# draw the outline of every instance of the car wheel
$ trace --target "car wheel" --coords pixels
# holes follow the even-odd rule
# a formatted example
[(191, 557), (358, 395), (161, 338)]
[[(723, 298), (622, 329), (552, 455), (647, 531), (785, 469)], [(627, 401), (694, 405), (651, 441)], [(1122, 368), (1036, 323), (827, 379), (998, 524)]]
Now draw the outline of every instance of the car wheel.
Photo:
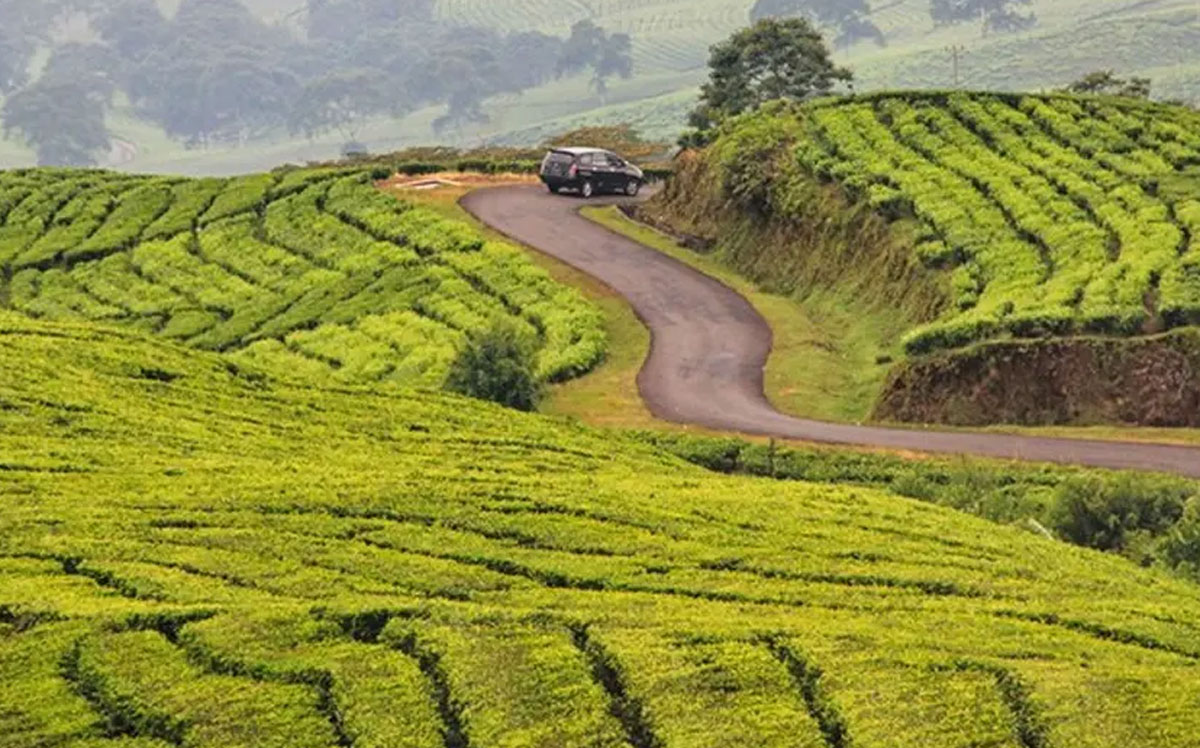
[(641, 182), (635, 179), (628, 182), (625, 188), (625, 194), (630, 197), (635, 197), (639, 194), (641, 187)]
[(584, 181), (580, 189), (580, 193), (583, 198), (590, 198), (594, 196), (595, 190), (593, 183), (590, 181)]

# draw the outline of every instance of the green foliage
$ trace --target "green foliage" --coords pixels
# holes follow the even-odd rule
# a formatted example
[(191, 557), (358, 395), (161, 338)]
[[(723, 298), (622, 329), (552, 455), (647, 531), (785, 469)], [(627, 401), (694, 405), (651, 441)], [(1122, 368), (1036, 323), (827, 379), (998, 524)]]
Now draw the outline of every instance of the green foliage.
[(1188, 502), (1180, 519), (1168, 532), (1161, 542), (1159, 548), (1159, 555), (1168, 566), (1175, 568), (1197, 580), (1200, 580), (1200, 498), (1193, 497)]
[(1079, 94), (1098, 94), (1118, 96), (1141, 99), (1150, 99), (1151, 83), (1150, 79), (1135, 77), (1127, 80), (1118, 78), (1113, 70), (1107, 70), (1091, 72), (1068, 85), (1066, 91)]
[(381, 71), (368, 69), (334, 70), (323, 77), (314, 79), (306, 84), (295, 105), (289, 126), (293, 133), (300, 132), (310, 138), (330, 130), (339, 130), (347, 141), (358, 140), (359, 131), (366, 119), (387, 109), (388, 99), (385, 74)]
[(446, 745), (727, 745), (825, 745), (839, 739), (865, 745), (1022, 745), (1020, 735), (1043, 735), (1049, 745), (1188, 748), (1198, 733), (1196, 587), (1119, 559), (896, 495), (882, 486), (819, 476), (924, 473), (932, 486), (1052, 486), (1065, 469), (995, 466), (994, 476), (943, 480), (954, 464), (831, 452), (820, 460), (742, 445), (739, 461), (784, 473), (807, 464), (806, 482), (722, 476), (673, 457), (645, 441), (436, 392), (282, 381), (249, 364), (119, 329), (40, 321), (0, 312), (0, 487), (6, 500), (0, 534), (0, 733), (10, 745), (347, 745), (440, 748)]
[(535, 363), (532, 346), (512, 324), (494, 323), (488, 328), (469, 337), (450, 369), (446, 386), (451, 391), (525, 411), (534, 411), (541, 396), (539, 383), (535, 373)]
[(701, 130), (708, 129), (725, 118), (756, 109), (766, 102), (777, 99), (802, 100), (830, 92), (836, 84), (852, 81), (850, 70), (835, 66), (820, 33), (804, 18), (784, 19), (764, 18), (751, 27), (737, 32), (726, 41), (713, 47), (709, 61), (710, 79), (702, 87), (700, 105), (691, 118), (691, 124)]
[(726, 195), (773, 220), (793, 223), (809, 210), (814, 181), (836, 184), (849, 201), (895, 223), (897, 236), (908, 236), (914, 258), (941, 275), (947, 311), (908, 330), (901, 342), (909, 354), (919, 355), (997, 338), (1035, 338), (1090, 334), (1129, 336), (1193, 324), (1200, 316), (1200, 289), (1196, 275), (1200, 216), (1187, 174), (1200, 162), (1197, 114), (1186, 109), (1116, 98), (925, 92), (823, 100), (798, 107), (776, 105), (734, 120), (721, 129), (705, 157), (719, 172)]
[(357, 169), (374, 167), (380, 170), (373, 178), (384, 179), (394, 173), (413, 176), (443, 172), (461, 172), (491, 174), (537, 174), (547, 148), (568, 145), (586, 145), (613, 150), (632, 161), (641, 164), (652, 178), (663, 178), (672, 172), (671, 164), (663, 160), (670, 149), (668, 145), (645, 140), (630, 124), (618, 124), (609, 126), (585, 126), (552, 136), (541, 147), (491, 147), (463, 149), (442, 146), (409, 148), (404, 150), (328, 163), (326, 167), (347, 167)]
[[(105, 72), (107, 57), (98, 46), (67, 44), (56, 49), (36, 82), (8, 96), (0, 113), (5, 137), (17, 132), (36, 154), (40, 165), (88, 166), (95, 165), (111, 144), (104, 117), (114, 90), (112, 75)], [(6, 81), (0, 81), (0, 90), (4, 89)], [(0, 57), (6, 56), (7, 50), (1, 50)], [(4, 63), (0, 59), (0, 76)], [(14, 80), (10, 72), (8, 85)]]
[(1150, 478), (1123, 476), (1116, 480), (1084, 479), (1066, 482), (1057, 489), (1050, 515), (1053, 528), (1071, 542), (1103, 550), (1121, 551), (1128, 548), (1138, 533), (1148, 533), (1153, 536), (1162, 535), (1179, 521), (1188, 499), (1196, 495), (1196, 486), (1181, 482), (1172, 484)]
[(1120, 553), (1144, 564), (1156, 563), (1190, 577), (1197, 572), (1197, 508), (1200, 504), (1200, 484), (1171, 477), (1051, 466), (1028, 468), (965, 458), (923, 460), (918, 466), (903, 458), (869, 453), (848, 453), (819, 448), (801, 449), (749, 443), (741, 440), (642, 432), (637, 438), (702, 467), (722, 473), (753, 475), (779, 479), (880, 487), (902, 496), (946, 506), (994, 521), (1012, 524), (1089, 548)]
[(371, 166), (358, 169), (295, 169), (223, 180), (169, 180), (129, 177), (100, 172), (44, 171), (0, 174), (0, 265), (7, 269), (0, 298), (24, 313), (45, 318), (102, 320), (158, 334), (301, 378), (348, 382), (394, 382), (441, 388), (467, 338), (504, 318), (529, 342), (530, 369), (538, 384), (581, 376), (602, 360), (606, 346), (601, 315), (576, 292), (556, 283), (515, 248), (484, 241), (471, 227), (397, 200), (373, 188)]

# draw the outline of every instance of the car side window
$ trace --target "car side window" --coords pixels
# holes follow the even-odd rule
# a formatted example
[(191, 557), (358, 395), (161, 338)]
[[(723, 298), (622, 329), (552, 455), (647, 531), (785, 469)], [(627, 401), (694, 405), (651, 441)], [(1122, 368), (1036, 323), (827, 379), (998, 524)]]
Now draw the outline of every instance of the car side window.
[(609, 166), (617, 168), (621, 168), (626, 165), (622, 159), (612, 154), (607, 154), (606, 156)]
[(581, 165), (588, 166), (593, 165), (594, 161), (593, 154), (588, 153), (581, 155), (579, 160)]

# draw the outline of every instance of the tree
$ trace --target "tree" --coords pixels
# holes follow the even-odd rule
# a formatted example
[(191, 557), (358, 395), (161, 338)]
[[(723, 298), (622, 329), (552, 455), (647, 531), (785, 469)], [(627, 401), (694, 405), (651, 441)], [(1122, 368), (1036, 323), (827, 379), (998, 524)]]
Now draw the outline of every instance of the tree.
[(868, 19), (871, 9), (867, 0), (758, 0), (749, 12), (752, 24), (767, 18), (805, 17), (814, 24), (835, 32), (834, 45), (840, 48), (847, 48), (861, 41), (873, 41), (879, 46), (886, 46), (886, 38), (880, 29)]
[[(494, 96), (519, 93), (570, 71), (592, 70), (591, 86), (604, 95), (612, 78), (632, 75), (632, 39), (586, 24), (575, 29), (582, 60), (568, 57), (564, 39), (533, 31), (507, 33), (484, 27), (450, 23), (435, 16), (435, 0), (294, 0), (301, 8), (287, 17), (304, 18), (305, 39), (294, 33), (296, 23), (268, 25), (247, 9), (244, 0), (178, 0), (174, 16), (163, 15), (161, 0), (0, 0), (0, 96), (30, 88), (30, 72), (39, 51), (54, 46), (52, 30), (71, 14), (85, 11), (108, 56), (96, 56), (97, 69), (126, 95), (135, 111), (190, 147), (263, 137), (285, 128), (309, 135), (335, 129), (355, 140), (358, 122), (376, 113), (400, 114), (427, 105), (446, 104), (446, 112), (433, 123), (437, 132), (489, 121), (484, 104)], [(43, 112), (47, 100), (35, 90), (24, 98), (24, 106)], [(108, 106), (87, 85), (89, 106)], [(52, 84), (48, 77), (41, 94)]]
[(292, 133), (302, 133), (311, 138), (326, 131), (337, 130), (348, 141), (356, 141), (364, 120), (387, 109), (385, 78), (380, 71), (359, 68), (336, 71), (307, 83), (299, 96), (290, 123)]
[(447, 388), (451, 391), (480, 399), (490, 400), (515, 409), (530, 411), (535, 409), (542, 393), (542, 388), (535, 375), (535, 353), (530, 341), (523, 339), (516, 327), (511, 322), (498, 321), (485, 331), (471, 336), (451, 367), (447, 381)]
[(32, 46), (15, 31), (7, 26), (0, 26), (0, 94), (7, 94), (25, 85), (28, 80), (28, 66), (33, 54)]
[(631, 78), (633, 72), (632, 49), (632, 37), (622, 33), (609, 34), (590, 20), (582, 20), (572, 27), (570, 36), (564, 45), (558, 68), (559, 75), (576, 74), (590, 68), (593, 73), (591, 85), (603, 97), (607, 95), (608, 89), (607, 80), (615, 75), (625, 79)]
[(49, 41), (49, 29), (55, 16), (62, 8), (61, 0), (0, 0), (0, 94), (8, 94), (26, 85), (29, 80), (29, 67), (39, 47)]
[(554, 78), (557, 73), (559, 61), (565, 48), (564, 41), (560, 38), (534, 31), (510, 33), (502, 42), (502, 52), (499, 57), (501, 68), (499, 74), (506, 87), (515, 91), (522, 91), (545, 83)]
[(330, 68), (370, 70), (380, 73), (382, 77), (382, 92), (388, 104), (387, 109), (397, 113), (408, 111), (422, 104), (435, 101), (427, 97), (428, 81), (423, 78), (430, 69), (440, 31), (434, 24), (422, 24), (415, 26), (410, 24), (376, 29), (356, 38), (348, 45), (309, 45), (305, 51), (312, 56), (313, 65), (302, 64), (299, 69), (307, 79), (322, 78)]
[[(244, 140), (286, 123), (301, 84), (291, 65), (294, 42), (285, 31), (264, 25), (237, 0), (183, 0), (176, 14), (161, 32), (145, 38), (148, 47), (142, 57), (123, 71), (124, 89), (143, 115), (158, 122), (169, 135), (191, 144), (203, 144), (216, 140)], [(110, 29), (104, 38), (114, 47), (135, 42)], [(139, 13), (151, 25), (144, 5)]]
[(104, 71), (110, 66), (107, 50), (97, 45), (68, 44), (56, 49), (37, 81), (7, 98), (2, 115), (5, 136), (18, 132), (35, 152), (40, 165), (81, 166), (94, 165), (111, 144), (104, 119), (116, 86)]
[(1029, 6), (1033, 0), (931, 0), (930, 14), (936, 25), (942, 26), (967, 22), (981, 21), (983, 35), (992, 32), (1012, 32), (1026, 30), (1035, 25), (1037, 20), (1033, 13), (1020, 13), (1015, 6)]
[(705, 131), (723, 118), (757, 108), (767, 101), (777, 99), (801, 100), (829, 93), (837, 84), (851, 82), (852, 72), (834, 65), (830, 58), (830, 53), (821, 36), (806, 18), (777, 19), (766, 18), (749, 28), (738, 31), (726, 41), (713, 47), (710, 56), (710, 79), (702, 86), (700, 106), (690, 115), (693, 126)]
[(1051, 526), (1059, 535), (1073, 543), (1099, 549), (1120, 551), (1127, 548), (1141, 532), (1157, 537), (1170, 529), (1181, 517), (1191, 493), (1190, 485), (1179, 481), (1164, 482), (1144, 475), (1126, 474), (1111, 480), (1088, 477), (1074, 478), (1060, 484), (1054, 495), (1048, 518)]
[(167, 35), (169, 24), (155, 0), (123, 0), (93, 19), (93, 25), (107, 43), (128, 63), (135, 65), (163, 43)]
[(1151, 91), (1151, 79), (1135, 77), (1127, 79), (1117, 78), (1113, 70), (1104, 70), (1090, 73), (1068, 85), (1065, 90), (1072, 93), (1095, 94), (1100, 94), (1142, 99), (1149, 99)]
[(458, 129), (471, 124), (485, 124), (491, 120), (482, 107), (484, 99), (500, 91), (493, 83), (497, 77), (500, 66), (494, 48), (478, 39), (463, 38), (458, 45), (447, 44), (437, 51), (432, 62), (430, 79), (437, 87), (439, 95), (435, 99), (447, 102), (447, 112), (432, 123), (434, 132), (440, 134), (452, 129)]
[(1200, 497), (1193, 497), (1187, 502), (1182, 516), (1160, 542), (1158, 552), (1159, 557), (1169, 567), (1200, 581)]
[(629, 35), (622, 33), (615, 33), (607, 36), (603, 39), (593, 66), (593, 77), (591, 83), (593, 87), (602, 98), (606, 98), (608, 91), (607, 80), (614, 75), (626, 80), (632, 77), (633, 70), (632, 51), (632, 39)]

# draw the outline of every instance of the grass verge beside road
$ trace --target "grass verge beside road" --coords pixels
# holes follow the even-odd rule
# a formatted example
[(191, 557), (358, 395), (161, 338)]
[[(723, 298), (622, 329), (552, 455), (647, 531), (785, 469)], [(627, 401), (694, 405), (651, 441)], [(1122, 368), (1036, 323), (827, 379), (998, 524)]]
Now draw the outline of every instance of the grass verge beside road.
[(834, 295), (815, 296), (802, 303), (787, 296), (766, 292), (714, 258), (683, 248), (670, 236), (631, 219), (614, 207), (585, 207), (580, 214), (609, 229), (670, 256), (718, 280), (744, 296), (766, 320), (773, 333), (773, 347), (764, 376), (768, 399), (783, 412), (814, 419), (853, 422), (865, 421), (886, 374), (887, 365), (876, 362), (884, 352), (874, 331), (880, 321), (853, 313)]

